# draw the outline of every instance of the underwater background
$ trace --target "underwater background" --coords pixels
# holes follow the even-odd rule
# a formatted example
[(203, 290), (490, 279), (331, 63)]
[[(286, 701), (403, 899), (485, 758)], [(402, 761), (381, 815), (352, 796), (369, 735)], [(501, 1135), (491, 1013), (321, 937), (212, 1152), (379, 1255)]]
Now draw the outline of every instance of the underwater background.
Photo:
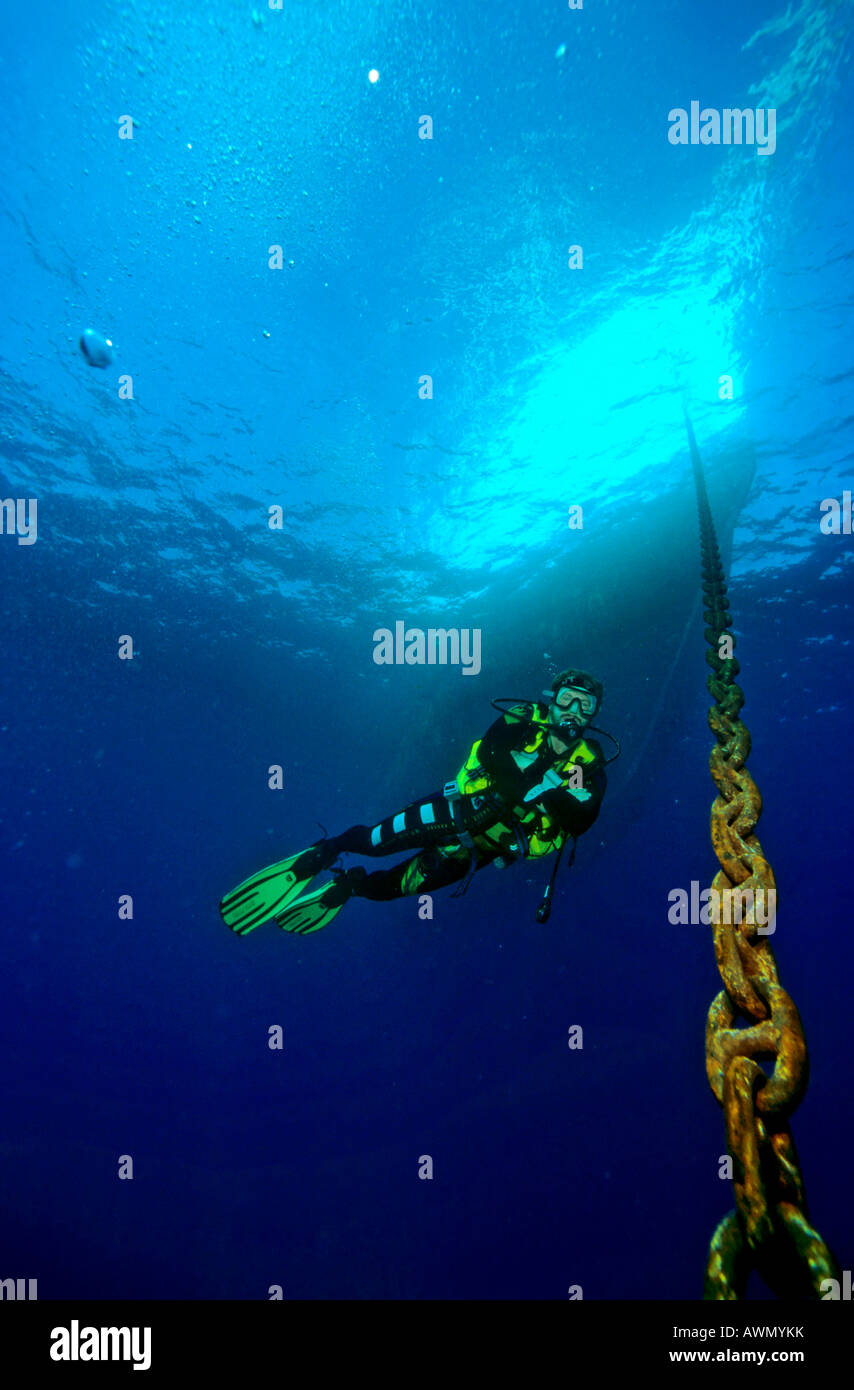
[[(852, 0), (611, 3), (364, 3), (56, 4), (20, 8), (3, 8), (0, 168), (2, 497), (38, 499), (37, 543), (0, 535), (2, 590), (0, 882), (3, 1076), (0, 1133), (0, 1277), (37, 1278), (39, 1298), (266, 1299), (277, 1284), (287, 1299), (535, 1299), (700, 1298), (708, 1239), (734, 1200), (718, 1173), (725, 1126), (704, 1073), (704, 1015), (720, 986), (709, 927), (670, 925), (667, 893), (711, 881), (709, 734), (696, 512), (681, 401), (686, 398), (703, 456), (730, 589), (754, 775), (765, 800), (758, 834), (778, 879), (777, 964), (805, 1022), (811, 1087), (793, 1121), (813, 1222), (849, 1270), (853, 1259), (851, 1005), (852, 536), (822, 533), (820, 503), (852, 487)], [(600, 817), (560, 876), (550, 923), (533, 920), (552, 861), (478, 873), (464, 897), (438, 892), (426, 922), (414, 897), (385, 905), (355, 899), (327, 930), (301, 940), (267, 926), (241, 940), (219, 921), (218, 899), (253, 870), (358, 821), (372, 823), (445, 784), (495, 716), (493, 697), (539, 697), (552, 664), (590, 669), (606, 684), (600, 725), (622, 740)], [(668, 111), (700, 104), (777, 109), (776, 151), (669, 144)], [(375, 664), (373, 633), (395, 625), (481, 629), (482, 669)], [(94, 370), (77, 345), (87, 327), (114, 343), (113, 365)]]

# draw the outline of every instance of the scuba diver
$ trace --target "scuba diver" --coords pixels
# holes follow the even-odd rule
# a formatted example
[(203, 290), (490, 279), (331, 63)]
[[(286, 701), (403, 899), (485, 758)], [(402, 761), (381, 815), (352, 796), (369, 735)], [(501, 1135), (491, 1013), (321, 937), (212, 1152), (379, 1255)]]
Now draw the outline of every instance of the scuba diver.
[[(493, 700), (501, 715), (476, 743), (453, 782), (373, 826), (358, 825), (254, 874), (225, 896), (219, 907), (224, 921), (233, 932), (244, 936), (269, 919), (288, 932), (306, 936), (329, 924), (353, 895), (377, 902), (431, 892), (464, 879), (455, 896), (465, 892), (474, 873), (491, 862), (502, 868), (519, 859), (539, 858), (557, 851), (558, 858), (536, 920), (546, 921), (561, 855), (568, 838), (574, 841), (596, 821), (606, 785), (605, 758), (599, 743), (584, 736), (603, 699), (603, 684), (584, 671), (570, 668), (557, 675), (540, 702)], [(414, 856), (390, 869), (370, 873), (363, 867), (333, 867), (342, 852), (374, 858), (416, 849)], [(327, 869), (333, 879), (312, 890), (312, 880)]]

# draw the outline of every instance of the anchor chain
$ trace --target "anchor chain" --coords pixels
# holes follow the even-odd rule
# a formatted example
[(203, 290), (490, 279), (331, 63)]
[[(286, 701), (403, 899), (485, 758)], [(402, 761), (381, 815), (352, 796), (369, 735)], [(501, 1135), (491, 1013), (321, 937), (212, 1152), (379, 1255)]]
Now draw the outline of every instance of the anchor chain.
[[(789, 1119), (806, 1093), (809, 1055), (795, 1002), (781, 985), (767, 929), (777, 911), (775, 878), (755, 830), (762, 808), (760, 791), (745, 765), (751, 749), (750, 733), (739, 716), (745, 698), (736, 680), (740, 667), (735, 657), (728, 594), (702, 467), (691, 422), (685, 412), (698, 504), (701, 552), (708, 688), (714, 700), (707, 719), (717, 742), (710, 755), (710, 771), (718, 792), (711, 809), (711, 840), (721, 867), (713, 879), (712, 908), (715, 956), (724, 987), (711, 1004), (706, 1022), (706, 1069), (709, 1083), (724, 1113), (736, 1205), (719, 1224), (711, 1240), (703, 1296), (713, 1301), (742, 1299), (753, 1268), (777, 1297), (821, 1297), (821, 1281), (841, 1277), (833, 1254), (809, 1222), (805, 1191)], [(773, 1062), (770, 1076), (758, 1063)]]

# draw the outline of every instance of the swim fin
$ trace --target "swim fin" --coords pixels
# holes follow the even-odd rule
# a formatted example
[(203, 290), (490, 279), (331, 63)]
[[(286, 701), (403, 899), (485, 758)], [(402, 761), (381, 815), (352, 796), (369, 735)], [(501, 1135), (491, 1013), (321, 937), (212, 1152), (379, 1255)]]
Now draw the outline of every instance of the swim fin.
[(339, 878), (301, 895), (283, 912), (276, 916), (276, 923), (282, 930), (301, 935), (312, 934), (330, 923), (352, 895), (352, 889), (343, 873)]
[(248, 878), (223, 898), (220, 904), (220, 912), (225, 923), (236, 934), (245, 935), (283, 910), (307, 885), (319, 872), (328, 867), (337, 856), (326, 841), (320, 841), (315, 845), (288, 858), (264, 868)]

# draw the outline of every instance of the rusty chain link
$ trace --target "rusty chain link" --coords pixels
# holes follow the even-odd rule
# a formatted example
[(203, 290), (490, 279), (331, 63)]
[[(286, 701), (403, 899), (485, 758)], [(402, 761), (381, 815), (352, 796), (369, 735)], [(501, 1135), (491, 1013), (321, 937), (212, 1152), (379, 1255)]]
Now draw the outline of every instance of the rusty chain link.
[[(711, 1240), (705, 1279), (705, 1299), (734, 1300), (743, 1297), (753, 1268), (778, 1297), (821, 1297), (821, 1280), (840, 1277), (834, 1256), (809, 1223), (804, 1185), (788, 1120), (807, 1090), (808, 1052), (797, 1007), (780, 982), (768, 935), (762, 932), (776, 912), (776, 884), (755, 830), (762, 808), (760, 792), (745, 765), (751, 746), (750, 734), (739, 715), (745, 696), (735, 680), (740, 668), (734, 656), (720, 654), (733, 649), (728, 595), (701, 463), (691, 423), (685, 412), (699, 512), (707, 664), (713, 669), (706, 682), (715, 702), (707, 719), (717, 742), (710, 755), (710, 770), (718, 792), (711, 809), (711, 840), (721, 867), (713, 880), (712, 911), (715, 956), (724, 987), (709, 1008), (706, 1027), (706, 1071), (713, 1093), (723, 1107), (736, 1206), (719, 1224)], [(759, 1059), (774, 1063), (770, 1076), (759, 1064)]]

